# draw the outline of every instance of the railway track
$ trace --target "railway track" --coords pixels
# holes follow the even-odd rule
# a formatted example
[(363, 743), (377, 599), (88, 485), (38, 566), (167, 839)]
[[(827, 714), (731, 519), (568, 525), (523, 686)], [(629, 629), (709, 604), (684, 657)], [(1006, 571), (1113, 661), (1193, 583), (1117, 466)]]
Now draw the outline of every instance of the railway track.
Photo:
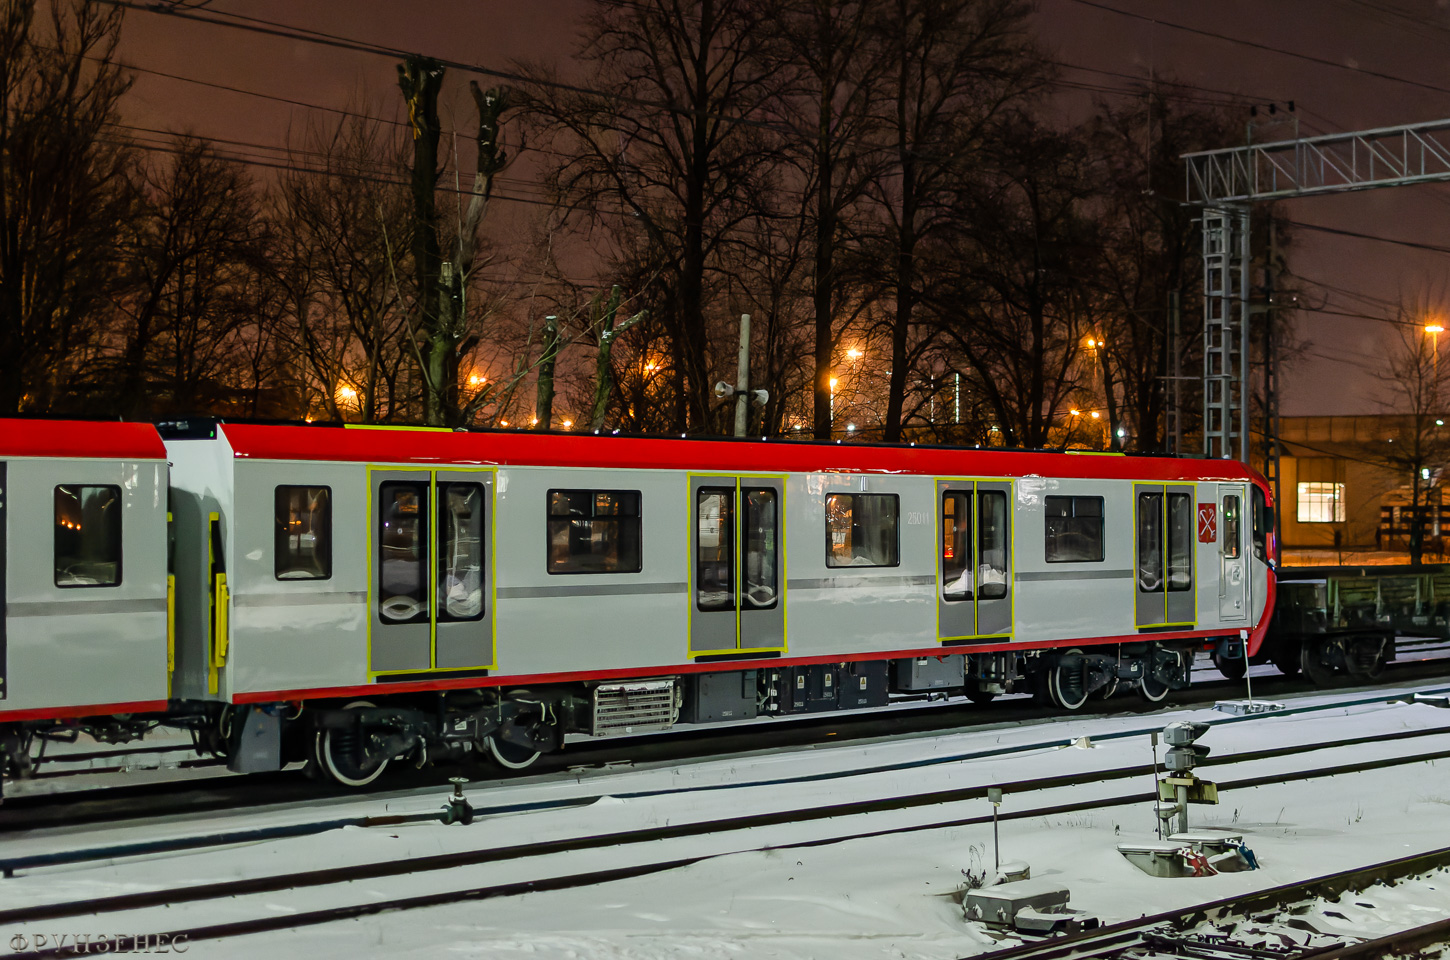
[[(1450, 942), (1450, 919), (1444, 918), (1378, 938), (1345, 938), (1336, 944), (1323, 935), (1302, 945), (1283, 945), (1276, 949), (1244, 943), (1243, 927), (1274, 922), (1275, 917), (1304, 911), (1309, 903), (1334, 899), (1341, 894), (1450, 870), (1450, 847), (1338, 872), (1181, 909), (1172, 910), (1075, 934), (1027, 943), (992, 953), (993, 960), (1135, 960), (1146, 957), (1215, 960), (1267, 958), (1330, 960), (1363, 960), (1417, 956), (1420, 949)], [(1226, 926), (1235, 931), (1231, 934), (1201, 932), (1203, 927)]]
[[(641, 737), (571, 743), (565, 751), (542, 759), (523, 776), (556, 773), (570, 767), (629, 762), (677, 762), (760, 750), (772, 751), (804, 745), (930, 734), (976, 724), (1019, 723), (1063, 718), (1063, 714), (1020, 696), (982, 708), (959, 700), (884, 711), (797, 716), (764, 722), (685, 729)], [(306, 780), (294, 771), (238, 777), (226, 773), (218, 761), (192, 760), (187, 778), (89, 787), (82, 784), (94, 775), (83, 770), (51, 778), (38, 792), (6, 797), (0, 808), (0, 835), (80, 822), (97, 823), (226, 811), (263, 805), (349, 798), (360, 794), (326, 783)], [(1225, 681), (1207, 661), (1200, 661), (1195, 686), (1158, 704), (1140, 703), (1130, 696), (1111, 700), (1116, 714), (1152, 714), (1171, 709), (1212, 706), (1215, 700), (1240, 696), (1242, 683)], [(501, 776), (496, 768), (469, 763), (408, 772), (410, 783), (446, 789), (448, 778), (460, 774), (492, 781)], [(1450, 659), (1436, 658), (1396, 663), (1379, 687), (1450, 675)], [(1254, 691), (1260, 698), (1325, 692), (1304, 681), (1280, 676), (1254, 677)], [(398, 780), (385, 778), (370, 793), (396, 792)], [(83, 756), (92, 764), (106, 753), (92, 750)], [(131, 748), (126, 755), (133, 759), (147, 751)], [(172, 744), (157, 752), (176, 752)], [(505, 774), (507, 783), (521, 778)]]
[[(1030, 755), (1063, 747), (1064, 739), (1043, 727), (1044, 738), (1007, 745), (936, 753), (911, 759), (861, 764), (784, 776), (765, 776), (736, 772), (729, 780), (669, 786), (629, 785), (630, 773), (603, 780), (582, 780), (567, 786), (565, 795), (491, 803), (474, 809), (474, 817), (483, 818), (581, 808), (606, 797), (621, 801), (644, 800), (756, 788), (781, 788), (925, 770), (976, 761), (990, 761)], [(261, 827), (243, 825), (233, 829), (208, 821), (206, 833), (198, 836), (172, 835), (130, 842), (105, 842), (82, 847), (75, 844), (37, 854), (16, 854), (0, 857), (0, 874), (9, 877), (20, 871), (122, 857), (154, 855), (311, 835), (346, 827), (389, 826), (440, 819), (437, 806), (427, 812), (384, 816), (346, 813)], [(1449, 726), (1404, 730), (1389, 734), (1308, 742), (1222, 754), (1219, 763), (1245, 764), (1371, 744), (1382, 745), (1450, 734)], [(1057, 788), (1152, 776), (1152, 767), (1144, 762), (1103, 771), (1099, 769), (1005, 785), (1010, 790)], [(1265, 718), (1329, 712), (1385, 702), (1385, 696), (1359, 696), (1298, 706), (1269, 715), (1222, 716), (1214, 726), (1233, 727)], [(1143, 737), (1161, 728), (1161, 722), (1107, 731), (1093, 738), (1098, 745)], [(986, 783), (971, 788), (921, 795), (925, 804), (979, 798), (985, 794)], [(433, 792), (415, 791), (413, 795), (427, 802), (437, 799)], [(1433, 692), (1450, 692), (1450, 686)]]
[[(721, 856), (809, 847), (990, 822), (990, 815), (942, 816), (939, 812), (886, 826), (872, 826), (872, 814), (917, 811), (978, 799), (986, 790), (974, 787), (823, 805), (769, 810), (728, 818), (574, 836), (420, 857), (383, 860), (291, 873), (163, 888), (137, 893), (0, 910), (0, 930), (84, 929), (99, 921), (100, 929), (149, 931), (196, 942), (330, 923), (369, 915), (591, 885), (677, 869)], [(1004, 785), (1021, 802), (1039, 796), (1037, 805), (1013, 810), (1003, 820), (1024, 820), (1146, 802), (1143, 787), (1131, 781), (1146, 778), (1146, 770), (1131, 769), (1093, 777), (1052, 778)], [(1223, 778), (1235, 768), (1287, 755), (1282, 749), (1213, 765), (1222, 788), (1230, 790), (1322, 778), (1450, 758), (1450, 741), (1395, 757), (1326, 764), (1288, 774), (1278, 771)], [(561, 872), (561, 854), (582, 855), (590, 851), (606, 851), (611, 867)], [(277, 914), (276, 896), (304, 890), (309, 900), (326, 903), (316, 909)], [(386, 897), (378, 881), (406, 876), (411, 896)], [(1080, 796), (1099, 786), (1093, 797), (1056, 803), (1051, 791), (1069, 788)], [(476, 868), (485, 865), (498, 882), (475, 886)], [(1364, 744), (1319, 744), (1317, 750), (1351, 749)], [(37, 956), (30, 949), (12, 956)]]

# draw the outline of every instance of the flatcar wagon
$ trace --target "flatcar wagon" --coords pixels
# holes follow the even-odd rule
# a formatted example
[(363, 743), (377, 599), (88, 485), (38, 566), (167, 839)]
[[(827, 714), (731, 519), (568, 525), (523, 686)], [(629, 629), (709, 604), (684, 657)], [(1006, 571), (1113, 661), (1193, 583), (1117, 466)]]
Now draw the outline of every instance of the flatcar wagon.
[[(1152, 701), (1186, 684), (1196, 649), (1255, 654), (1274, 598), (1269, 490), (1260, 476), (1232, 461), (841, 444), (651, 439), (523, 433), (203, 423), (163, 430), (170, 470), (175, 612), (168, 718), (194, 728), (238, 770), (274, 769), (296, 759), (342, 784), (368, 784), (395, 758), (420, 763), (477, 749), (508, 767), (524, 767), (574, 733), (603, 736), (661, 730), (680, 724), (884, 705), (891, 693), (961, 692), (980, 702), (1022, 688), (1070, 710), (1130, 682)], [(9, 534), (7, 550), (46, 552)]]

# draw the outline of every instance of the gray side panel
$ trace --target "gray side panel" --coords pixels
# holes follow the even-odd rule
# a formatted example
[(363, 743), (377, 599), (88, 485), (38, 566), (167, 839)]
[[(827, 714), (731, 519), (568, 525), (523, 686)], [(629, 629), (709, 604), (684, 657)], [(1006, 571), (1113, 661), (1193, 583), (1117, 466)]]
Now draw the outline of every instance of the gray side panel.
[[(994, 572), (979, 576), (977, 608), (977, 636), (998, 636), (1012, 633), (1012, 592), (1014, 588), (1010, 574), (1016, 560), (1010, 555), (1014, 545), (1013, 532), (1013, 508), (1015, 504), (1011, 483), (978, 482), (977, 487), (979, 503), (983, 493), (999, 492), (1004, 495), (1006, 506), (1004, 516), (1006, 528), (1002, 533), (1007, 555), (1000, 574), (1005, 577), (1006, 595), (1000, 598), (987, 598), (982, 595), (989, 589), (988, 580), (1000, 575)], [(981, 551), (981, 538), (984, 527), (981, 515), (983, 511), (979, 506), (978, 527), (975, 550)], [(985, 557), (973, 557), (980, 570), (986, 566)]]
[[(1135, 485), (1133, 489), (1134, 551), (1135, 624), (1141, 626), (1161, 624), (1165, 622), (1163, 567), (1166, 562), (1163, 552), (1165, 504), (1161, 499), (1155, 503), (1157, 518), (1153, 528), (1156, 532), (1156, 542), (1143, 544), (1144, 518), (1143, 494), (1162, 494), (1163, 488), (1159, 485)], [(1152, 573), (1143, 567), (1145, 554), (1156, 559), (1158, 566)], [(1145, 590), (1145, 585), (1153, 587)]]
[[(787, 573), (784, 567), (783, 519), (785, 515), (785, 486), (783, 480), (767, 478), (742, 478), (737, 508), (741, 531), (741, 600), (740, 642), (744, 649), (777, 649), (785, 646), (786, 591)], [(744, 530), (746, 490), (774, 490), (776, 498), (775, 526), (767, 548), (756, 555), (751, 551), (749, 538)], [(749, 596), (751, 581), (760, 579), (758, 569), (753, 572), (750, 566), (773, 562), (775, 569), (775, 594), (772, 606), (761, 610)], [(766, 592), (756, 589), (757, 599), (764, 606), (772, 601)]]
[[(1196, 597), (1200, 573), (1196, 563), (1197, 544), (1196, 529), (1196, 488), (1191, 485), (1167, 485), (1166, 490), (1169, 495), (1183, 494), (1188, 497), (1189, 508), (1187, 521), (1189, 525), (1187, 532), (1188, 555), (1191, 566), (1189, 589), (1180, 590), (1167, 590), (1166, 623), (1191, 624), (1197, 622)], [(1164, 526), (1165, 546), (1168, 539), (1173, 536), (1170, 522)]]
[[(699, 562), (702, 521), (699, 514), (698, 495), (701, 488), (736, 487), (736, 477), (691, 477), (689, 502), (690, 532), (687, 564), (689, 569), (689, 589), (687, 595), (690, 628), (689, 647), (692, 653), (738, 649), (737, 624), (737, 608), (733, 605), (727, 609), (702, 611), (699, 607), (700, 591), (700, 575)], [(730, 558), (731, 564), (738, 568), (738, 535), (731, 540), (734, 548)], [(739, 511), (737, 506), (731, 525), (738, 530)], [(732, 586), (738, 595), (738, 574)]]
[[(941, 567), (944, 548), (943, 540), (945, 528), (944, 497), (947, 492), (966, 493), (968, 505), (975, 503), (973, 491), (975, 485), (971, 481), (954, 483), (937, 483), (936, 502), (933, 509), (936, 520), (935, 548), (937, 552), (938, 580), (934, 587), (938, 609), (939, 636), (943, 638), (960, 638), (976, 636), (976, 603), (969, 599), (949, 600), (945, 598), (943, 580), (945, 573)], [(976, 562), (969, 562), (965, 574), (969, 585), (974, 591)], [(974, 550), (976, 531), (975, 516), (973, 512), (968, 550)]]
[[(441, 669), (485, 668), (493, 663), (493, 622), (495, 615), (493, 588), (494, 541), (492, 535), (495, 499), (493, 474), (484, 473), (439, 471), (436, 482), (441, 486), (437, 497), (442, 498), (441, 485), (449, 483), (475, 483), (484, 487), (484, 507), (482, 537), (483, 545), (481, 579), (484, 606), (482, 619), (453, 622), (442, 619), (445, 606), (441, 597), (435, 599), (439, 621), (436, 628), (436, 668)], [(441, 503), (432, 522), (436, 553), (445, 528)], [(440, 592), (446, 588), (441, 566), (438, 575)]]
[[(420, 622), (398, 623), (383, 618), (380, 612), (380, 597), (382, 578), (387, 575), (385, 551), (381, 538), (383, 504), (381, 494), (383, 484), (394, 482), (418, 483), (428, 490), (431, 478), (429, 472), (387, 471), (372, 471), (369, 476), (372, 507), (369, 534), (371, 559), (369, 592), (370, 654), (370, 670), (375, 672), (425, 670), (432, 667), (432, 648), (431, 627), (426, 617)], [(426, 539), (425, 556), (430, 556), (435, 549), (432, 533), (433, 520), (431, 509), (423, 526)], [(427, 609), (427, 600), (425, 592), (424, 613)]]
[(6, 589), (7, 575), (6, 559), (7, 543), (6, 503), (7, 496), (6, 477), (6, 464), (0, 460), (0, 702), (7, 697), (7, 646), (6, 641), (7, 619)]
[[(1219, 578), (1219, 619), (1226, 621), (1241, 621), (1247, 619), (1249, 608), (1249, 558), (1251, 551), (1248, 541), (1253, 522), (1247, 515), (1248, 494), (1245, 485), (1224, 485), (1220, 484), (1217, 497)], [(1233, 552), (1224, 507), (1229, 497), (1237, 497), (1239, 505), (1239, 521), (1237, 557), (1228, 556)]]

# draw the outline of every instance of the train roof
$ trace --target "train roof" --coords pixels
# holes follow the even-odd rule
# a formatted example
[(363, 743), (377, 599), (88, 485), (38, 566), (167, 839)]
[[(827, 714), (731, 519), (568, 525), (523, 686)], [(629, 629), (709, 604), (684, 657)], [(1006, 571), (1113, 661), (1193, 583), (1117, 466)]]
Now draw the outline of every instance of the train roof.
[(1012, 451), (1000, 449), (779, 440), (698, 439), (502, 431), (454, 431), (445, 429), (224, 423), (220, 426), (237, 459), (350, 462), (385, 464), (520, 466), (662, 469), (709, 472), (902, 474), (939, 476), (1104, 478), (1168, 482), (1214, 481), (1253, 482), (1268, 489), (1261, 476), (1237, 461), (1111, 454)]
[(23, 457), (69, 459), (165, 460), (167, 456), (164, 444), (153, 424), (135, 422), (28, 419), (0, 419), (0, 457)]

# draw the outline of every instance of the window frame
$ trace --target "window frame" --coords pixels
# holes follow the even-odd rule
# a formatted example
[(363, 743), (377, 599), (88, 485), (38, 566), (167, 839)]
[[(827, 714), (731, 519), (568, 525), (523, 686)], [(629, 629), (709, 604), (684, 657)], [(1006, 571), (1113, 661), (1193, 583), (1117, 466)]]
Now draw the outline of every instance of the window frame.
[[(377, 567), (376, 576), (377, 598), (375, 607), (379, 621), (388, 626), (434, 623), (429, 570), (432, 562), (434, 520), (430, 503), (432, 486), (431, 480), (401, 479), (385, 479), (378, 487), (379, 507), (376, 518)], [(383, 613), (383, 604), (399, 595), (389, 596), (386, 585), (386, 536), (384, 532), (390, 519), (389, 507), (397, 503), (397, 499), (389, 500), (386, 494), (397, 489), (410, 490), (417, 498), (418, 508), (415, 522), (418, 527), (413, 547), (419, 558), (406, 561), (410, 564), (421, 564), (420, 609), (409, 618), (396, 618)]]
[[(732, 612), (737, 609), (736, 598), (738, 591), (736, 568), (738, 563), (735, 530), (735, 486), (716, 485), (702, 485), (695, 490), (694, 517), (696, 546), (694, 561), (694, 581), (695, 607), (698, 612), (707, 613)], [(724, 517), (717, 517), (720, 536), (726, 539), (727, 560), (724, 565), (726, 580), (723, 598), (707, 603), (703, 596), (703, 587), (707, 565), (720, 564), (719, 560), (707, 561), (702, 554), (704, 548), (700, 542), (700, 530), (702, 500), (719, 497), (724, 505)]]
[[(896, 493), (884, 493), (845, 491), (829, 491), (824, 494), (823, 502), (825, 565), (830, 570), (846, 570), (883, 569), (896, 568), (901, 565), (901, 548), (900, 495)], [(832, 546), (830, 517), (831, 501), (834, 497), (851, 497), (852, 528), (856, 527), (855, 514), (855, 498), (869, 497), (890, 499), (893, 505), (894, 524), (893, 561), (888, 563), (857, 564), (832, 562)]]
[[(612, 576), (638, 574), (643, 571), (643, 495), (641, 490), (602, 488), (572, 488), (548, 488), (545, 492), (545, 563), (546, 573), (551, 576)], [(592, 524), (598, 522), (622, 524), (624, 520), (633, 520), (635, 525), (635, 564), (633, 569), (622, 568), (615, 570), (577, 570), (553, 569), (552, 550), (552, 525), (554, 521), (562, 520), (571, 522), (586, 518)], [(634, 516), (596, 516), (594, 512), (597, 499), (600, 494), (616, 497), (632, 496), (636, 499)], [(571, 515), (553, 515), (551, 508), (554, 494), (587, 495), (591, 511), (587, 518)]]
[[(274, 560), (273, 569), (275, 582), (314, 582), (331, 580), (333, 575), (333, 491), (330, 485), (300, 484), (277, 484), (274, 488)], [(289, 492), (299, 490), (307, 491), (314, 490), (326, 491), (325, 526), (325, 552), (324, 573), (319, 576), (295, 576), (283, 577), (280, 565), (282, 554), (277, 548), (279, 539), (285, 539), (291, 535), (281, 529), (281, 517), (277, 514), (278, 498), (284, 490)]]
[[(741, 485), (738, 508), (740, 535), (737, 547), (739, 551), (740, 573), (738, 589), (740, 611), (766, 611), (776, 609), (780, 604), (782, 570), (780, 565), (782, 512), (781, 505), (783, 498), (780, 491), (773, 487)], [(771, 501), (773, 522), (770, 526), (772, 534), (770, 551), (773, 598), (769, 604), (760, 605), (749, 597), (750, 580), (747, 568), (751, 553), (751, 523), (756, 511), (751, 502), (752, 494), (767, 494)]]
[[(1345, 483), (1340, 481), (1298, 481), (1295, 488), (1296, 498), (1296, 523), (1345, 523)], [(1315, 512), (1320, 512), (1328, 505), (1329, 518), (1318, 518), (1306, 515)], [(1311, 490), (1307, 488), (1330, 488), (1326, 490)], [(1323, 499), (1326, 495), (1330, 498), (1327, 502)], [(1311, 507), (1319, 509), (1306, 509)]]
[[(1106, 553), (1106, 505), (1104, 496), (1065, 494), (1045, 495), (1043, 504), (1044, 514), (1044, 563), (1105, 563)], [(1075, 520), (1088, 518), (1079, 518), (1076, 512), (1078, 501), (1096, 501), (1098, 506), (1096, 543), (1098, 555), (1094, 558), (1086, 559), (1057, 558), (1050, 555), (1049, 546), (1056, 543), (1049, 536), (1048, 523), (1054, 519), (1062, 519)], [(1047, 514), (1049, 502), (1055, 500), (1069, 500), (1071, 513), (1062, 518)]]
[[(122, 586), (124, 579), (124, 496), (122, 487), (118, 484), (80, 482), (56, 484), (53, 488), (52, 535), (52, 583), (58, 590), (112, 588)], [(115, 542), (115, 580), (103, 583), (61, 583), (58, 578), (60, 571), (58, 563), (60, 553), (56, 539), (60, 534), (59, 515), (54, 506), (63, 489), (68, 490), (102, 489), (112, 491), (117, 509), (114, 522)]]
[[(483, 621), (489, 613), (489, 568), (488, 486), (484, 483), (476, 480), (436, 480), (435, 507), (433, 521), (434, 526), (437, 580), (435, 586), (435, 623), (465, 623)], [(446, 595), (441, 592), (444, 588), (445, 550), (450, 540), (444, 518), (451, 518), (444, 505), (445, 496), (451, 488), (468, 489), (470, 495), (477, 494), (479, 501), (479, 581), (480, 603), (478, 612), (467, 617), (448, 612)], [(455, 527), (454, 540), (457, 532)]]

